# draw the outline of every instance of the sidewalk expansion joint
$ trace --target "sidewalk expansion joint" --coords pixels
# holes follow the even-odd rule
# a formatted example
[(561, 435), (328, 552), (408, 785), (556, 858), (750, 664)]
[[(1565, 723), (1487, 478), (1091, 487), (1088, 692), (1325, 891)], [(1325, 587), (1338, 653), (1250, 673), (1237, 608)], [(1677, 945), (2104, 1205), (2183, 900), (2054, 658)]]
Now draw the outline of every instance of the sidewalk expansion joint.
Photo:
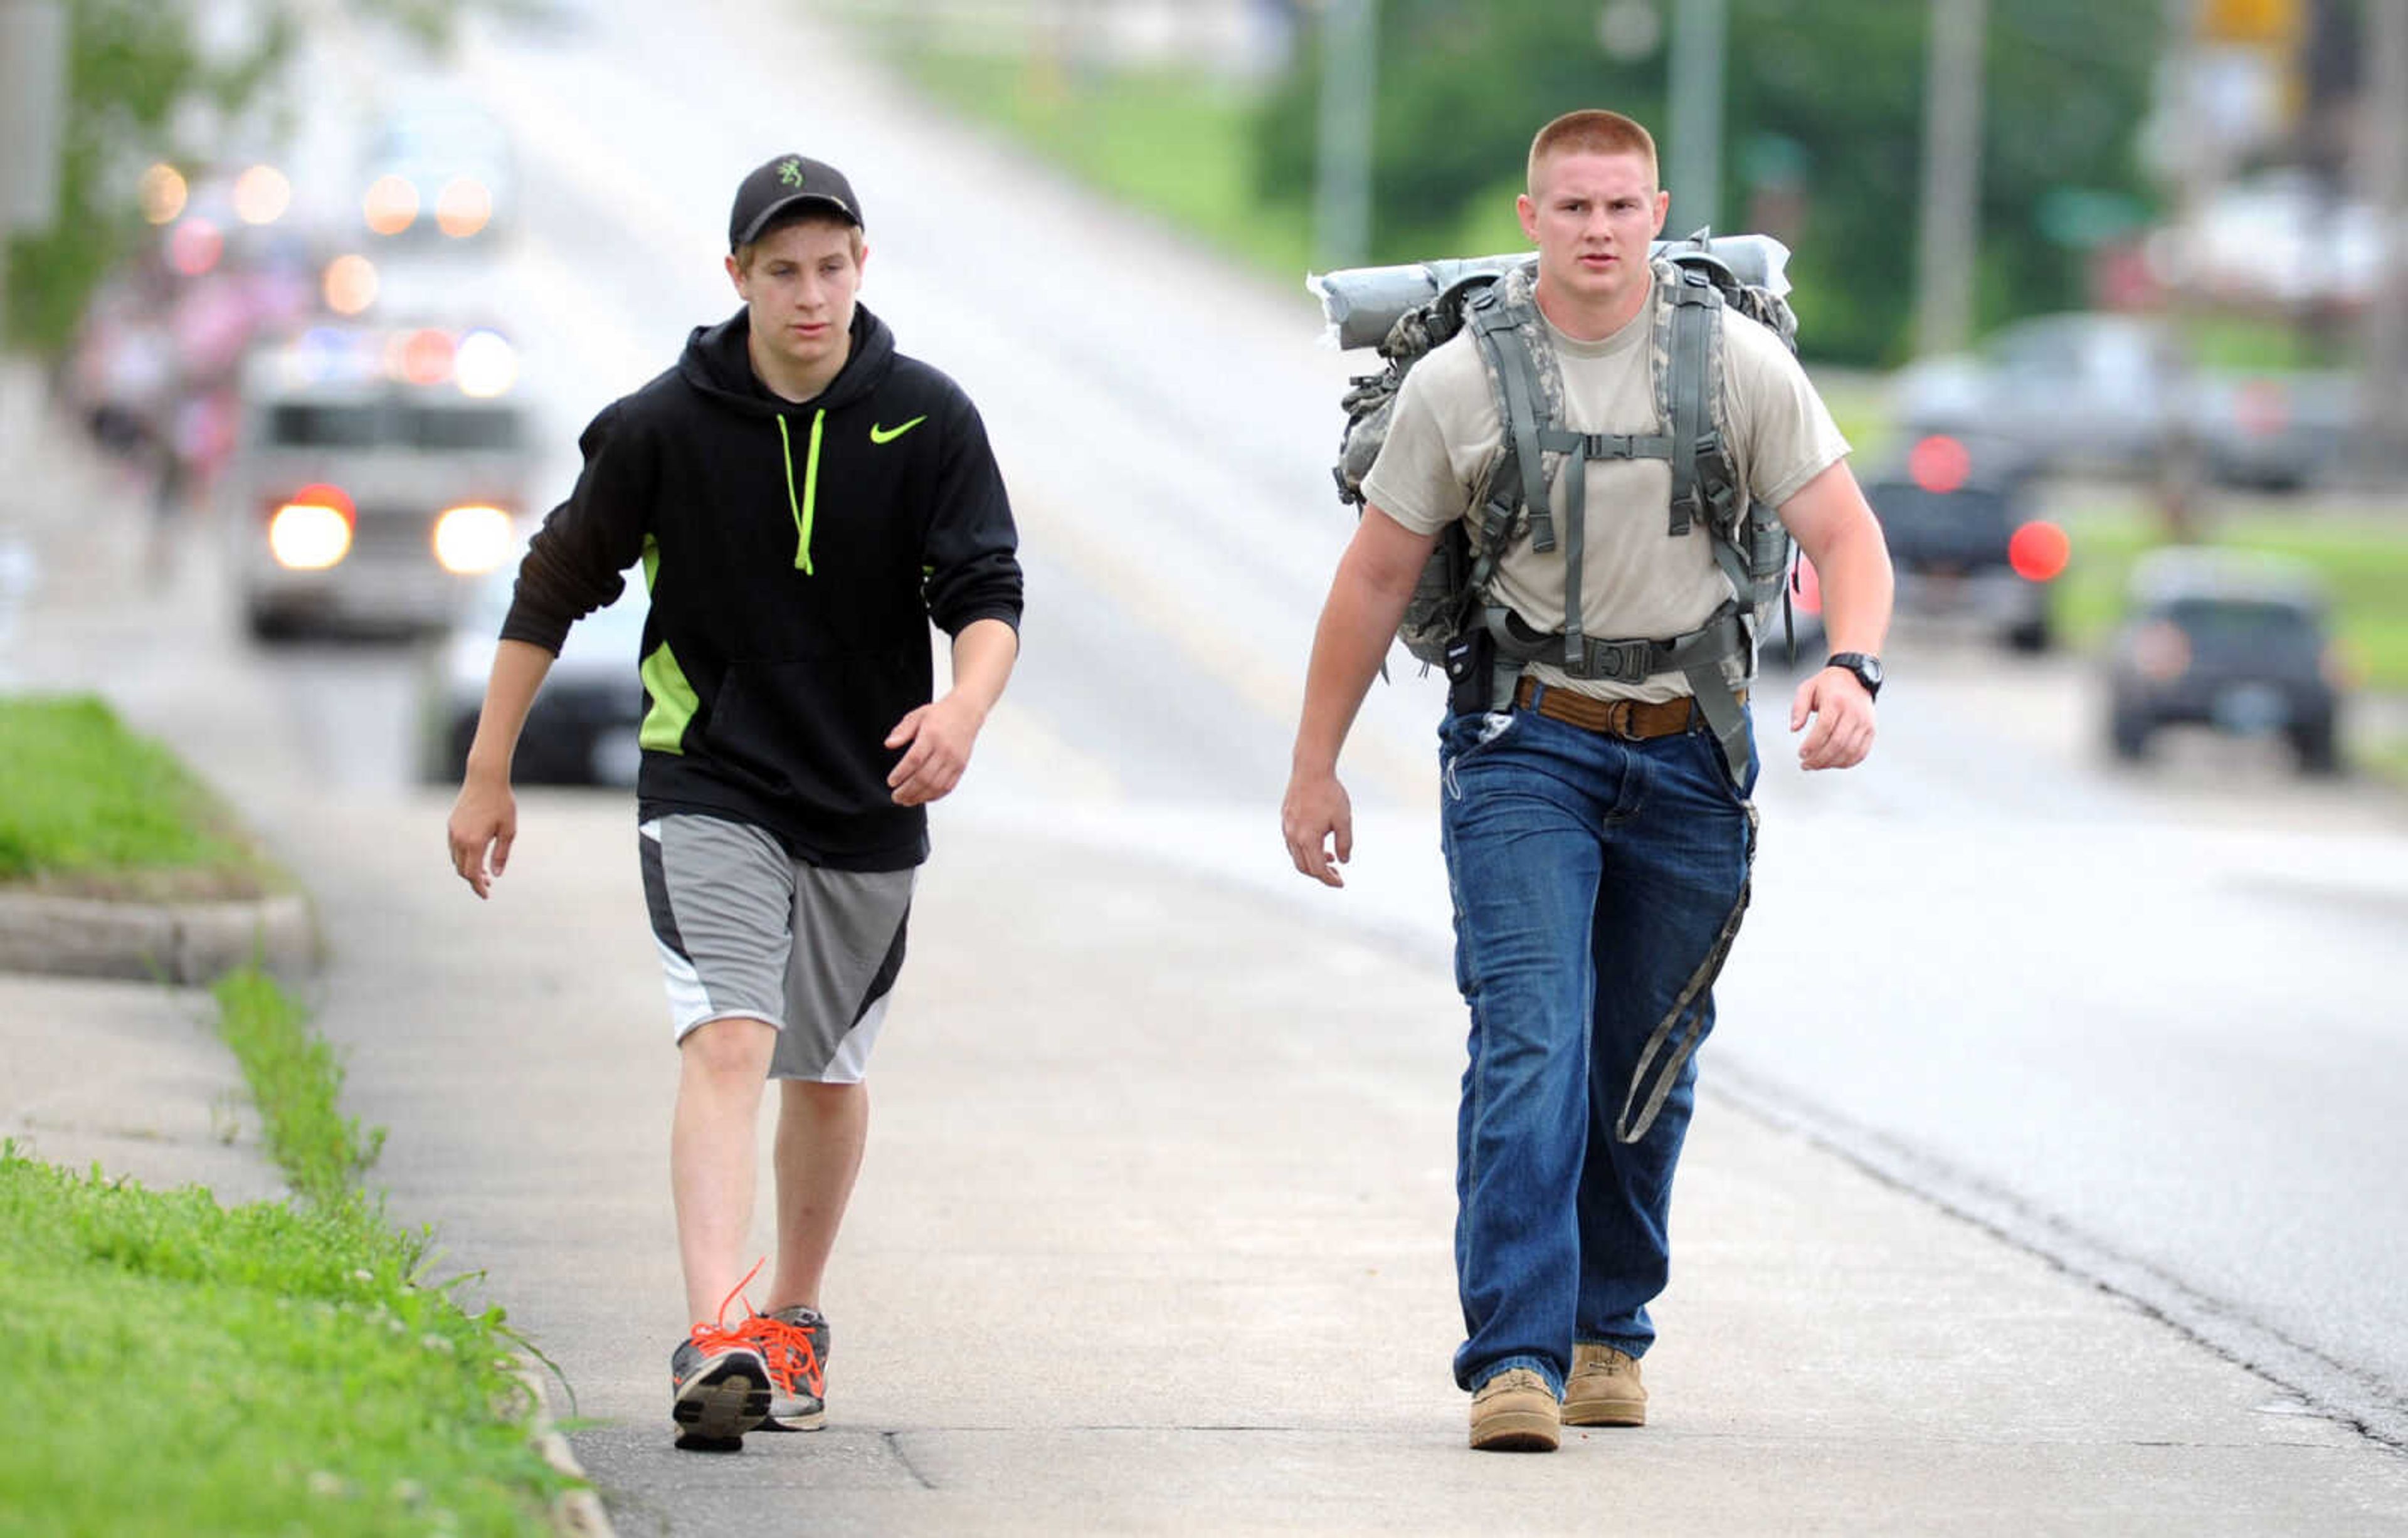
[(913, 1461), (904, 1445), (901, 1431), (889, 1431), (882, 1433), (882, 1439), (892, 1456), (921, 1488), (933, 1491), (939, 1488), (923, 1473)]

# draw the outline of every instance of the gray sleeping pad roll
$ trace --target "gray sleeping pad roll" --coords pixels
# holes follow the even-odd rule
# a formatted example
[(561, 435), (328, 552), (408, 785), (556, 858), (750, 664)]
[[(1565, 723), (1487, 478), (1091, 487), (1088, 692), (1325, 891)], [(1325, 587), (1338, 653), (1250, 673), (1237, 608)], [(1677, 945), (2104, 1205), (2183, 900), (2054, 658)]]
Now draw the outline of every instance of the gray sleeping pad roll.
[[(1498, 272), (1532, 260), (1532, 252), (1522, 251), (1481, 258), (1453, 258), (1403, 265), (1342, 269), (1309, 278), (1308, 286), (1320, 299), (1339, 346), (1343, 349), (1378, 346), (1402, 313), (1430, 301), (1458, 279), (1472, 273)], [(1659, 259), (1703, 241), (1703, 249), (1725, 263), (1740, 280), (1784, 296), (1789, 287), (1784, 273), (1790, 250), (1775, 237), (1752, 234), (1706, 237), (1654, 241), (1650, 254)]]

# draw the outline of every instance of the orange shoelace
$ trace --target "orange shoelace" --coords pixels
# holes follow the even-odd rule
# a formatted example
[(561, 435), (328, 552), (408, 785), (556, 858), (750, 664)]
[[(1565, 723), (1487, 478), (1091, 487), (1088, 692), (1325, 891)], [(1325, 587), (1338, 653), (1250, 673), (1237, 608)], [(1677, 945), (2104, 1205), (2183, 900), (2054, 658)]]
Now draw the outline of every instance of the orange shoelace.
[[(690, 1338), (694, 1345), (707, 1356), (715, 1352), (733, 1348), (760, 1349), (747, 1329), (753, 1320), (749, 1317), (732, 1330), (724, 1326), (725, 1311), (757, 1275), (766, 1260), (765, 1256), (736, 1286), (723, 1301), (712, 1320), (697, 1322), (691, 1328)], [(777, 1374), (774, 1361), (770, 1364), (773, 1378)]]
[(815, 1399), (824, 1392), (824, 1370), (808, 1329), (767, 1316), (755, 1314), (738, 1324), (736, 1333), (761, 1351), (767, 1364), (774, 1384), (782, 1394), (795, 1395), (798, 1381)]

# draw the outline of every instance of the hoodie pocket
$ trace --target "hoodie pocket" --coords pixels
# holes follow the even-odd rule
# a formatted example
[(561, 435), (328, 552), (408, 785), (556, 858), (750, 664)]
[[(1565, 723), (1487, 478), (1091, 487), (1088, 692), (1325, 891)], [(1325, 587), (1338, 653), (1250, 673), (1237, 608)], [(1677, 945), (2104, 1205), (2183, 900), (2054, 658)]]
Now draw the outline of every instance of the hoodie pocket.
[(711, 756), (757, 791), (834, 814), (892, 808), (891, 796), (883, 781), (902, 754), (882, 745), (885, 736), (926, 691), (896, 654), (852, 651), (799, 660), (742, 662), (729, 665), (709, 719), (707, 739)]

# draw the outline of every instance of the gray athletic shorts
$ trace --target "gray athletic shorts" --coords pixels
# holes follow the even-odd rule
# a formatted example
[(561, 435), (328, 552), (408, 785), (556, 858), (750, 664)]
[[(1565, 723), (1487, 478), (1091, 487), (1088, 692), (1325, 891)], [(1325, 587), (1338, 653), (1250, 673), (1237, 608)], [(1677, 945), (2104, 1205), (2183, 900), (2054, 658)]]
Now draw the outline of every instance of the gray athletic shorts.
[(765, 1020), (780, 1030), (768, 1076), (837, 1083), (860, 1081), (900, 969), (916, 870), (862, 872), (826, 869), (793, 859), (770, 833), (752, 825), (681, 812), (638, 825), (645, 895), (666, 976), (676, 1040), (709, 1021), (736, 1016)]

